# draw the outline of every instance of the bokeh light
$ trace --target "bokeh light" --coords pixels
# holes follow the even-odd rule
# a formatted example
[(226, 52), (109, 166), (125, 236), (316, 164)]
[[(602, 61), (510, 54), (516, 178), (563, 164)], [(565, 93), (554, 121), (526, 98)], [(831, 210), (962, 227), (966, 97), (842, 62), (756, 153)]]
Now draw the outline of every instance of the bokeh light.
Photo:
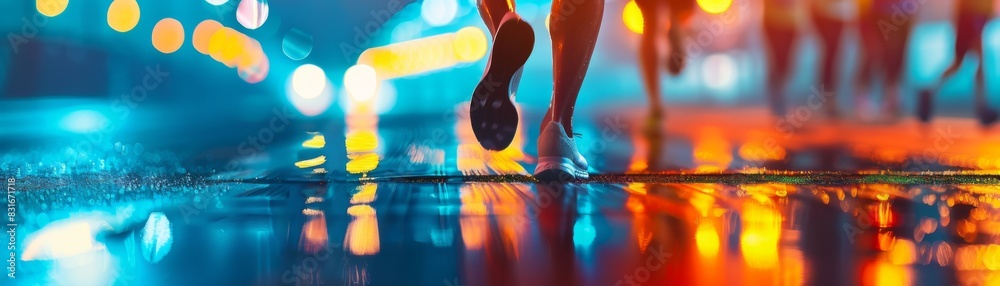
[(590, 216), (583, 216), (578, 218), (573, 227), (573, 241), (575, 246), (584, 248), (588, 247), (593, 243), (595, 239), (597, 234)]
[(435, 27), (447, 25), (453, 21), (457, 13), (458, 7), (456, 0), (425, 0), (421, 6), (421, 17), (430, 25)]
[(178, 50), (183, 44), (185, 36), (182, 24), (174, 18), (166, 18), (159, 21), (154, 27), (152, 33), (152, 43), (155, 48), (162, 53), (169, 54)]
[(136, 0), (114, 0), (108, 8), (107, 17), (107, 24), (114, 30), (120, 32), (127, 32), (133, 29), (137, 24), (140, 18), (140, 9)]
[(39, 13), (46, 16), (50, 17), (54, 17), (62, 13), (67, 8), (68, 4), (68, 0), (36, 0), (36, 8)]
[(224, 4), (228, 2), (228, 0), (206, 0), (206, 2), (210, 4), (215, 6), (219, 6)]
[(238, 22), (244, 27), (251, 30), (259, 28), (266, 22), (269, 12), (269, 6), (266, 0), (242, 0), (237, 7), (236, 16)]
[(255, 65), (245, 68), (241, 68), (237, 69), (239, 77), (248, 83), (253, 84), (258, 83), (264, 80), (267, 76), (269, 72), (270, 64), (269, 60), (265, 56), (262, 60)]
[(698, 5), (707, 13), (716, 14), (722, 13), (728, 10), (732, 4), (732, 0), (697, 0)]
[(305, 32), (295, 28), (293, 28), (287, 32), (282, 41), (282, 51), (289, 59), (296, 60), (301, 60), (307, 57), (311, 53), (313, 46), (313, 37)]
[(465, 27), (456, 32), (456, 37), (454, 42), (455, 46), (455, 54), (459, 60), (469, 62), (478, 60), (485, 56), (488, 44), (486, 35), (482, 29), (475, 27)]
[(625, 6), (623, 12), (623, 20), (626, 27), (631, 31), (639, 34), (643, 34), (643, 24), (644, 26), (643, 17), (641, 11), (635, 2), (636, 1), (629, 1)]
[(367, 65), (359, 64), (351, 67), (345, 72), (344, 79), (344, 86), (350, 96), (355, 100), (359, 102), (367, 101), (371, 99), (376, 95), (378, 88), (378, 81), (375, 69)]
[(79, 110), (71, 113), (62, 118), (60, 122), (60, 127), (64, 130), (76, 133), (88, 133), (97, 131), (105, 126), (108, 121), (107, 117), (99, 112), (92, 110)]
[(224, 27), (217, 30), (212, 36), (209, 43), (209, 55), (214, 59), (224, 64), (229, 67), (235, 67), (237, 63), (238, 57), (244, 53), (245, 37), (242, 33), (227, 27)]
[[(332, 84), (326, 80), (325, 76), (314, 80), (323, 80), (318, 84), (313, 83), (309, 85), (317, 85), (322, 84), (323, 88), (317, 94), (310, 98), (303, 97), (294, 89), (295, 73), (286, 83), (286, 96), (295, 108), (302, 114), (306, 116), (317, 116), (327, 111), (334, 99), (333, 91), (335, 88)], [(311, 74), (316, 72), (307, 72)], [(312, 68), (307, 69), (312, 71)]]
[(485, 37), (485, 33), (478, 27), (462, 28), (459, 32), (443, 34), (396, 43), (385, 46), (370, 48), (361, 53), (357, 63), (371, 66), (377, 71), (380, 79), (384, 80), (407, 76), (450, 67), (462, 62), (473, 62), (482, 58), (485, 54), (486, 47), (481, 37)]
[(327, 83), (327, 79), (324, 71), (317, 66), (310, 64), (306, 64), (299, 67), (293, 72), (292, 79), (292, 88), (296, 95), (303, 98), (310, 99), (318, 96), (326, 89)]
[(736, 64), (732, 56), (725, 54), (714, 54), (707, 57), (702, 64), (702, 77), (708, 87), (719, 90), (722, 90), (730, 87), (734, 85), (736, 80)]
[(204, 20), (195, 27), (192, 38), (192, 44), (197, 51), (203, 54), (209, 54), (209, 49), (210, 41), (215, 32), (223, 27), (220, 23), (214, 20)]

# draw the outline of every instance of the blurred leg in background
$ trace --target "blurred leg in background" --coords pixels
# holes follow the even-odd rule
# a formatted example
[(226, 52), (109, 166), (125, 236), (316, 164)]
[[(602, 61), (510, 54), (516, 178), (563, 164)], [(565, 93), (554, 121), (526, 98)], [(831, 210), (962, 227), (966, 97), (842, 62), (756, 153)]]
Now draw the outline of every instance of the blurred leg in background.
[[(819, 35), (822, 47), (822, 54), (820, 63), (819, 78), (820, 90), (836, 92), (837, 84), (837, 79), (836, 75), (841, 44), (844, 27), (854, 16), (856, 8), (854, 1), (844, 0), (812, 0), (811, 15), (816, 30)], [(838, 102), (836, 96), (832, 96), (824, 104), (827, 116), (834, 118), (839, 117)]]
[(965, 57), (973, 54), (978, 60), (974, 90), (975, 94), (973, 103), (978, 118), (983, 125), (990, 125), (996, 122), (998, 118), (997, 112), (990, 108), (986, 96), (985, 77), (983, 73), (984, 57), (982, 45), (983, 31), (993, 12), (993, 5), (992, 0), (956, 0), (955, 14), (953, 20), (956, 31), (955, 55), (953, 61), (940, 78), (927, 89), (921, 91), (917, 110), (919, 118), (925, 122), (929, 122), (933, 116), (933, 98), (945, 82), (958, 72)]
[(681, 73), (686, 65), (688, 56), (683, 46), (683, 40), (687, 34), (688, 24), (695, 11), (697, 5), (694, 0), (667, 0), (669, 12), (669, 20), (668, 39), (670, 47), (670, 56), (667, 65), (668, 71), (673, 75), (677, 75)]
[(795, 54), (793, 48), (799, 37), (799, 25), (796, 15), (800, 12), (798, 0), (765, 0), (763, 24), (763, 28), (766, 39), (769, 64), (768, 69), (767, 94), (772, 114), (778, 117), (782, 117), (786, 115), (785, 94)]
[(662, 42), (663, 37), (662, 32), (662, 26), (665, 22), (666, 2), (654, 0), (635, 0), (642, 13), (643, 19), (643, 32), (641, 37), (641, 41), (639, 55), (639, 62), (641, 71), (646, 87), (650, 110), (650, 123), (659, 121), (662, 117), (663, 109), (660, 96), (661, 88), (660, 83), (659, 69), (661, 61), (660, 49), (658, 44)]
[[(894, 19), (895, 7), (903, 7), (905, 1), (895, 0), (876, 0), (872, 1), (861, 1), (863, 6), (859, 7), (859, 30), (861, 46), (858, 77), (856, 83), (859, 89), (855, 100), (861, 118), (873, 118), (879, 114), (886, 116), (888, 121), (894, 121), (900, 118), (900, 97), (907, 44), (909, 40), (916, 17), (911, 17), (892, 22), (891, 28), (882, 26), (890, 23), (885, 19)], [(884, 80), (884, 87), (882, 110), (879, 112), (863, 107), (875, 105), (873, 100), (875, 92), (870, 90), (871, 86), (875, 83), (876, 76), (881, 76)]]

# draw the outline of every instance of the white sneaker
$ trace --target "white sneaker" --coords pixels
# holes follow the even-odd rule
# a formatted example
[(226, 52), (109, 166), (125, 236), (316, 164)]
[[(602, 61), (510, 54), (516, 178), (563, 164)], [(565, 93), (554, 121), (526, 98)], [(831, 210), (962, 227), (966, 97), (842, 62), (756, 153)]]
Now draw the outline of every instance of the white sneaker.
[(589, 178), (588, 168), (588, 164), (586, 160), (577, 149), (574, 141), (566, 132), (560, 123), (553, 121), (546, 125), (540, 135), (538, 141), (538, 163), (534, 173), (536, 178), (541, 181), (551, 182), (556, 181), (560, 182), (585, 179)]

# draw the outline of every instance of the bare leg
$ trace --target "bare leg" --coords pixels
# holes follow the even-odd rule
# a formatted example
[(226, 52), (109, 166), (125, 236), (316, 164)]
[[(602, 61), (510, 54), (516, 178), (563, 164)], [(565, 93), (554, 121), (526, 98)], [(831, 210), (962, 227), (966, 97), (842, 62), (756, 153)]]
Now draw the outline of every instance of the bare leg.
[(564, 127), (567, 133), (572, 134), (571, 122), (578, 94), (586, 74), (592, 54), (594, 50), (603, 14), (604, 0), (555, 0), (552, 6), (552, 13), (550, 27), (553, 51), (554, 90), (551, 105), (551, 119), (561, 123)]
[[(823, 58), (821, 63), (820, 76), (821, 89), (828, 90), (836, 90), (836, 75), (837, 59), (841, 42), (842, 34), (844, 23), (838, 20), (818, 15), (820, 12), (813, 11), (813, 15), (818, 31), (823, 42)], [(827, 115), (834, 117), (838, 117), (838, 105), (836, 96), (832, 96), (825, 104)]]
[(509, 2), (506, 0), (477, 0), (478, 7), (480, 14), (484, 21), (484, 22), (491, 33), (491, 35), (495, 36), (500, 23), (504, 16), (510, 12), (514, 12), (515, 8), (513, 1)]
[(662, 106), (660, 96), (660, 88), (659, 65), (660, 59), (657, 39), (660, 35), (659, 26), (659, 16), (662, 11), (658, 1), (636, 1), (638, 2), (643, 15), (644, 24), (639, 56), (641, 70), (646, 86), (650, 109), (650, 115), (654, 120), (658, 120), (662, 114)]
[(785, 107), (785, 91), (791, 67), (790, 63), (794, 53), (792, 47), (797, 38), (797, 32), (794, 28), (786, 27), (771, 23), (764, 23), (764, 30), (768, 45), (767, 50), (769, 53), (768, 81), (767, 92), (772, 114), (778, 117), (784, 117), (786, 112)]

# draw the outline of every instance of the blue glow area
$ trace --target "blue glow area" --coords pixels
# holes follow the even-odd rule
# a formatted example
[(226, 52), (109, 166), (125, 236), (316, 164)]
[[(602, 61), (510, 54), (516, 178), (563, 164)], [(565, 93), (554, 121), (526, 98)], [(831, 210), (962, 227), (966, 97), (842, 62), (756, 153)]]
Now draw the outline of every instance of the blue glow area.
[(596, 237), (596, 230), (593, 225), (591, 217), (588, 215), (583, 215), (578, 219), (574, 225), (573, 230), (573, 236), (574, 246), (586, 248), (592, 244)]
[(927, 83), (935, 81), (944, 71), (954, 59), (954, 51), (955, 33), (953, 25), (949, 22), (933, 22), (916, 25), (913, 31), (909, 45), (911, 50), (908, 54), (908, 61), (910, 65), (910, 75), (914, 83)]
[(108, 118), (101, 113), (93, 110), (78, 110), (66, 115), (60, 122), (60, 127), (64, 130), (76, 133), (88, 133), (97, 131), (103, 127), (108, 123)]
[(172, 232), (170, 222), (164, 214), (159, 212), (156, 212), (151, 214), (142, 230), (142, 241), (143, 257), (148, 261), (154, 264), (160, 261), (170, 252), (173, 242)]

